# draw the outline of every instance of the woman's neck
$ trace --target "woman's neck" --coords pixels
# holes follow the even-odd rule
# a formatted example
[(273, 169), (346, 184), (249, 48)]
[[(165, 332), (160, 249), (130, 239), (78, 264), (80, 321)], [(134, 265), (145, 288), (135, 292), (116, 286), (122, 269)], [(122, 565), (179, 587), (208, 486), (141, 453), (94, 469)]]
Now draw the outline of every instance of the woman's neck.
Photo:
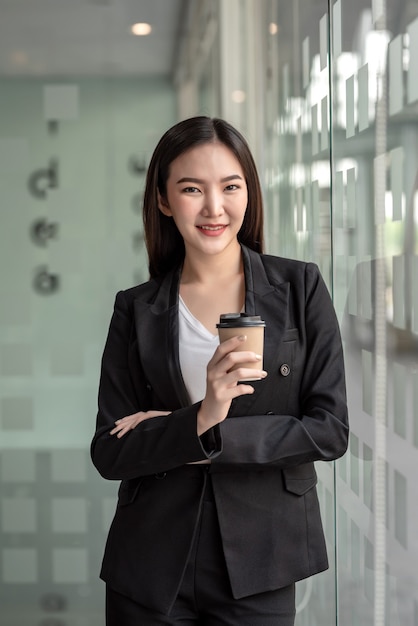
[(223, 282), (243, 273), (243, 264), (240, 244), (237, 241), (237, 245), (221, 254), (217, 255), (205, 255), (201, 257), (197, 255), (186, 253), (183, 266), (181, 281), (182, 284), (194, 283), (207, 284)]
[(193, 316), (201, 322), (214, 336), (217, 332), (216, 326), (222, 313), (235, 312), (241, 311), (245, 303), (245, 280), (241, 249), (239, 245), (227, 254), (206, 256), (200, 260), (194, 255), (190, 256), (186, 255), (180, 285), (180, 295)]

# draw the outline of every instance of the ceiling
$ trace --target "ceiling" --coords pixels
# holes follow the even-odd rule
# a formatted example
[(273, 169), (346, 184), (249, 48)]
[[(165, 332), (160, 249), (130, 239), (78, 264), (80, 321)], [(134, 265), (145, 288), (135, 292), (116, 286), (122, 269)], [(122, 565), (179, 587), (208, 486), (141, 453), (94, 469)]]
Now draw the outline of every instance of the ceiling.
[[(188, 4), (187, 0), (0, 0), (0, 76), (87, 76), (91, 75), (118, 76), (167, 76), (172, 74), (180, 37), (185, 27)], [(135, 22), (149, 22), (152, 26), (152, 33), (144, 37), (133, 36), (129, 28)]]

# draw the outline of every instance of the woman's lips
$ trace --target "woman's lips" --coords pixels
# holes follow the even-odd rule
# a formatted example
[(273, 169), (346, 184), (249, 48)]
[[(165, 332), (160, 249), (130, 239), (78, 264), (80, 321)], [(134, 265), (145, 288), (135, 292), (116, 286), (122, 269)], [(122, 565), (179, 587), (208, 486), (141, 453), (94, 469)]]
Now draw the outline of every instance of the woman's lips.
[(200, 225), (202, 226), (197, 226), (200, 232), (206, 236), (210, 237), (214, 237), (219, 236), (224, 232), (227, 227), (227, 225)]

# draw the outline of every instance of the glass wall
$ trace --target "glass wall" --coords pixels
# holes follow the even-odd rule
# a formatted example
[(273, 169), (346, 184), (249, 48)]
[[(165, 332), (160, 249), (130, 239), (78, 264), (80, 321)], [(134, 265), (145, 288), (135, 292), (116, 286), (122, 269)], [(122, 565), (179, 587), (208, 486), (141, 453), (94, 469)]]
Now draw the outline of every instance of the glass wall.
[(266, 166), (263, 170), (268, 210), (268, 244), (273, 253), (313, 261), (319, 265), (331, 291), (342, 328), (346, 360), (351, 432), (349, 453), (334, 466), (319, 463), (321, 503), (329, 552), (336, 557), (331, 571), (315, 578), (299, 604), (297, 624), (311, 626), (335, 623), (345, 626), (418, 626), (418, 547), (416, 527), (418, 499), (418, 336), (418, 211), (418, 6), (415, 1), (379, 0), (296, 1), (270, 0), (263, 3), (265, 101), (264, 118)]
[[(337, 519), (338, 523), (340, 610), (342, 623), (352, 624), (373, 619), (376, 625), (415, 626), (418, 622), (418, 575), (416, 569), (418, 547), (416, 530), (418, 491), (415, 475), (418, 469), (418, 397), (416, 391), (418, 364), (417, 252), (418, 90), (418, 6), (416, 2), (360, 2), (354, 15), (350, 3), (341, 0), (334, 5), (332, 14), (333, 72), (332, 140), (333, 154), (334, 282), (335, 302), (340, 313), (345, 341), (352, 425), (350, 454), (338, 467)], [(347, 602), (351, 591), (355, 590), (355, 602)]]
[[(176, 118), (176, 97), (169, 78), (124, 76), (106, 68), (101, 75), (44, 75), (39, 59), (49, 55), (52, 60), (68, 49), (72, 62), (85, 52), (79, 41), (86, 23), (103, 26), (96, 51), (100, 60), (112, 59), (112, 43), (104, 25), (113, 15), (111, 7), (99, 2), (66, 11), (63, 4), (36, 1), (10, 3), (21, 16), (21, 39), (13, 42), (14, 57), (2, 59), (2, 67), (10, 60), (9, 71), (0, 76), (0, 557), (0, 622), (2, 626), (104, 626), (104, 586), (98, 577), (107, 530), (115, 508), (117, 484), (102, 480), (90, 463), (89, 446), (94, 429), (100, 360), (116, 291), (141, 281), (148, 275), (143, 246), (139, 205), (146, 165), (158, 137)], [(38, 48), (39, 56), (24, 57), (29, 15), (31, 28), (39, 29), (55, 10), (66, 25), (65, 45), (52, 30)], [(0, 1), (2, 38), (7, 38), (8, 2)]]
[[(333, 249), (331, 206), (331, 145), (329, 121), (330, 95), (328, 37), (328, 2), (264, 2), (263, 32), (265, 66), (264, 145), (265, 152), (263, 169), (267, 215), (267, 246), (270, 253), (317, 263), (331, 291), (332, 283)], [(333, 463), (317, 463), (318, 487), (325, 534), (330, 561), (329, 571), (297, 584), (297, 626), (334, 625), (337, 611), (336, 588), (335, 485), (335, 469)]]

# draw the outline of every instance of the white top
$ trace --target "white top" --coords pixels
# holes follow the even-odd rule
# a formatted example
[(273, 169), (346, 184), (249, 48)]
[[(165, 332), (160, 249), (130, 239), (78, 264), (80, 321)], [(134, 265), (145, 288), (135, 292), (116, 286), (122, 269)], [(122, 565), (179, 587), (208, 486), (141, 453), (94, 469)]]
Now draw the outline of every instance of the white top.
[(215, 350), (219, 343), (218, 334), (214, 335), (198, 320), (192, 314), (185, 304), (181, 296), (179, 299), (179, 354), (181, 370), (185, 385), (191, 399), (192, 403), (198, 402), (204, 398), (206, 391), (206, 370), (207, 364), (212, 357)]

